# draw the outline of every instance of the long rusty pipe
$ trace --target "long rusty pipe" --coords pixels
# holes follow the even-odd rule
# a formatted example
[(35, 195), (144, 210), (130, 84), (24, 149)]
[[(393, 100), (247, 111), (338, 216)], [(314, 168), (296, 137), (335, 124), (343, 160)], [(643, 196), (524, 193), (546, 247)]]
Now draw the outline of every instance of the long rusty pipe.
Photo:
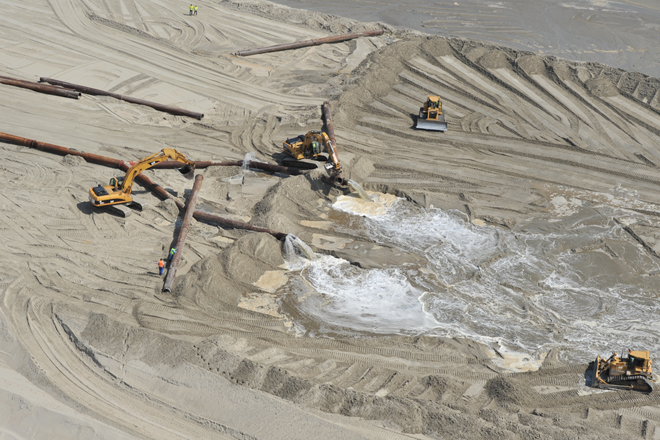
[[(330, 142), (331, 152), (329, 152), (332, 157), (333, 163), (340, 163), (336, 146), (336, 140), (334, 130), (334, 126), (330, 109), (330, 105), (328, 101), (325, 101), (322, 106), (323, 114), (325, 120), (326, 132), (328, 135)], [(346, 180), (342, 177), (341, 170), (326, 178), (324, 176), (323, 180), (331, 184), (346, 185)]]
[(49, 78), (41, 77), (39, 82), (46, 82), (50, 84), (57, 85), (75, 90), (92, 95), (108, 96), (131, 103), (148, 106), (160, 111), (166, 112), (170, 114), (188, 116), (200, 120), (205, 116), (201, 113), (194, 112), (172, 106), (165, 105), (128, 96), (102, 90), (80, 85)]
[[(224, 218), (216, 215), (200, 211), (194, 211), (193, 218), (203, 222), (234, 229), (242, 229), (267, 233), (280, 240), (284, 239), (287, 234), (251, 225), (246, 223)], [(149, 189), (156, 195), (163, 199), (171, 198), (180, 210), (184, 210), (184, 204), (174, 197), (162, 187), (156, 184), (144, 174), (139, 174), (136, 178), (141, 184)], [(130, 166), (122, 161), (121, 169), (127, 171)]]
[[(284, 173), (292, 175), (302, 175), (307, 173), (299, 168), (280, 166), (262, 162), (253, 161), (249, 161), (249, 167), (266, 171), (277, 173)], [(195, 161), (196, 169), (201, 169), (216, 166), (243, 166), (244, 162), (243, 160), (238, 160), (236, 161), (224, 161), (220, 162), (206, 161)], [(165, 161), (159, 163), (152, 167), (154, 169), (174, 169), (183, 167), (185, 164), (175, 161)], [(130, 164), (135, 163), (131, 161)]]
[(383, 34), (383, 30), (372, 30), (361, 32), (344, 34), (335, 36), (300, 41), (296, 42), (271, 46), (263, 48), (248, 50), (243, 50), (235, 52), (234, 55), (239, 56), (248, 56), (258, 54), (295, 49), (303, 47), (313, 46), (323, 44), (340, 42), (361, 37), (376, 36)]
[(182, 256), (189, 227), (195, 208), (197, 201), (197, 196), (202, 184), (203, 176), (199, 174), (195, 176), (195, 180), (185, 211), (184, 217), (175, 247), (176, 251), (172, 257), (162, 291), (169, 294)]
[(0, 84), (10, 85), (12, 86), (24, 88), (43, 93), (75, 99), (79, 98), (81, 94), (78, 92), (57, 87), (41, 84), (34, 82), (23, 80), (0, 76)]
[[(41, 142), (3, 133), (0, 133), (0, 141), (14, 144), (21, 145), (64, 156), (69, 154), (83, 157), (87, 162), (99, 164), (120, 169), (126, 172), (131, 167), (127, 162), (90, 153), (86, 153), (51, 144)], [(284, 238), (287, 234), (228, 219), (199, 211), (195, 211), (193, 215), (197, 220), (230, 228), (251, 230), (251, 231), (268, 233), (280, 240)], [(139, 174), (136, 178), (141, 184), (149, 189), (162, 199), (172, 198), (175, 202), (180, 210), (184, 210), (184, 205), (161, 187), (153, 182), (145, 174)]]
[[(86, 153), (52, 144), (42, 142), (8, 134), (4, 133), (0, 133), (0, 141), (35, 148), (44, 151), (57, 154), (64, 156), (69, 154), (83, 157), (87, 162), (99, 164), (121, 169), (120, 163), (124, 161), (90, 153)], [(304, 174), (304, 171), (291, 167), (284, 167), (260, 162), (250, 161), (250, 166), (265, 171), (285, 173), (296, 175)], [(205, 161), (196, 161), (196, 168), (201, 169), (213, 166), (242, 166), (243, 161), (225, 161), (221, 162)], [(173, 169), (182, 167), (186, 164), (174, 161), (165, 161), (154, 165), (153, 169)], [(129, 166), (134, 164), (136, 161), (125, 161)]]
[(73, 155), (83, 157), (86, 162), (104, 165), (116, 168), (120, 168), (123, 161), (102, 156), (90, 153), (86, 153), (52, 144), (29, 139), (4, 133), (0, 133), (0, 141), (25, 146), (47, 152), (64, 156), (69, 155)]

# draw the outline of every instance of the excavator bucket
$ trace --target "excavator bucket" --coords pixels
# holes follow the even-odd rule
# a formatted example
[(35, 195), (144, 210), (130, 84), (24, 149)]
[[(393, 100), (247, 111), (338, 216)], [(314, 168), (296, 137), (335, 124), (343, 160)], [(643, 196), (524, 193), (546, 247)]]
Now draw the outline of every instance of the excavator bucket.
[(186, 165), (181, 168), (178, 168), (177, 171), (179, 171), (185, 178), (190, 180), (193, 179), (194, 175), (195, 168), (190, 165)]

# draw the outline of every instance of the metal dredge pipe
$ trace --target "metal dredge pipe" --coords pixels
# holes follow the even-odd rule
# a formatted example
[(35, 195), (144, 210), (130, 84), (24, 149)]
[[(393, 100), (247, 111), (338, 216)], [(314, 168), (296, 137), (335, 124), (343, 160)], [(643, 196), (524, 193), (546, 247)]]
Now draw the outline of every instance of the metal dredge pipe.
[(383, 30), (372, 30), (361, 32), (344, 34), (335, 36), (306, 40), (292, 43), (276, 45), (263, 48), (248, 50), (242, 50), (234, 53), (234, 55), (241, 56), (248, 56), (257, 54), (288, 50), (323, 44), (340, 42), (366, 36), (377, 36), (383, 34)]
[[(129, 163), (120, 160), (89, 153), (85, 153), (52, 144), (49, 144), (3, 133), (0, 133), (0, 141), (29, 147), (56, 154), (63, 155), (70, 154), (83, 157), (88, 162), (104, 165), (120, 169), (126, 172), (130, 167)], [(274, 236), (281, 241), (287, 234), (228, 219), (199, 211), (195, 211), (193, 215), (197, 220), (229, 228), (250, 230), (257, 232), (264, 232)], [(161, 187), (153, 182), (145, 174), (139, 174), (135, 179), (162, 199), (172, 198), (180, 210), (184, 210), (184, 205)]]
[[(325, 101), (322, 107), (324, 119), (325, 119), (326, 131), (330, 140), (331, 152), (329, 152), (332, 157), (334, 163), (339, 163), (338, 152), (336, 146), (336, 140), (334, 130), (334, 126), (330, 109), (330, 105), (328, 101)], [(332, 184), (344, 185), (347, 183), (340, 174), (334, 174), (329, 177), (322, 176), (322, 180)]]
[[(301, 175), (305, 174), (305, 171), (297, 168), (275, 165), (262, 162), (253, 161), (249, 161), (249, 167), (266, 171), (277, 173), (278, 172), (293, 175)], [(236, 161), (225, 161), (221, 162), (203, 161), (195, 161), (196, 169), (201, 169), (216, 166), (242, 166), (245, 161), (240, 160)], [(152, 169), (173, 169), (182, 167), (185, 164), (175, 161), (164, 161), (155, 165)]]
[(279, 240), (283, 240), (287, 235), (287, 234), (275, 231), (265, 228), (258, 227), (245, 223), (224, 218), (211, 214), (199, 211), (195, 211), (194, 218), (200, 221), (228, 228), (250, 230), (250, 231), (267, 233), (273, 236)]
[(63, 147), (56, 145), (38, 141), (25, 138), (4, 133), (0, 133), (0, 141), (29, 147), (64, 156), (69, 155), (73, 155), (83, 157), (87, 162), (104, 165), (116, 168), (120, 168), (123, 161), (102, 156), (90, 153), (86, 153)]
[(40, 77), (40, 82), (46, 82), (50, 84), (57, 85), (76, 90), (86, 94), (95, 95), (108, 96), (131, 103), (148, 106), (160, 111), (166, 112), (170, 114), (188, 116), (200, 120), (205, 116), (201, 113), (194, 112), (172, 106), (165, 105), (128, 96), (89, 87), (66, 82), (54, 79), (44, 77)]
[(199, 174), (195, 176), (195, 181), (186, 207), (183, 221), (176, 244), (175, 250), (178, 250), (174, 254), (171, 261), (162, 291), (165, 293), (170, 293), (171, 289), (181, 258), (182, 253), (184, 248), (189, 226), (194, 212), (197, 201), (197, 195), (201, 187), (203, 176)]
[[(88, 162), (119, 168), (123, 161), (102, 156), (90, 153), (86, 153), (52, 144), (42, 142), (8, 134), (4, 133), (0, 133), (0, 141), (14, 144), (21, 145), (64, 156), (69, 154), (83, 157)], [(265, 171), (285, 173), (295, 175), (306, 174), (301, 170), (296, 168), (279, 166), (260, 162), (250, 161), (250, 166), (254, 168), (261, 169)], [(215, 166), (242, 166), (243, 161), (225, 161), (221, 162), (205, 161), (196, 161), (196, 168), (200, 169)], [(155, 165), (152, 169), (173, 169), (182, 167), (186, 164), (174, 161), (165, 161)], [(136, 161), (125, 161), (129, 166), (134, 164)]]
[(12, 86), (24, 88), (43, 93), (75, 99), (79, 98), (81, 94), (75, 91), (28, 81), (10, 78), (8, 77), (0, 76), (0, 84), (10, 85)]
[[(287, 234), (275, 231), (265, 228), (257, 227), (246, 223), (224, 218), (219, 216), (200, 211), (194, 211), (193, 215), (196, 220), (207, 223), (214, 224), (218, 226), (236, 229), (241, 229), (267, 233), (280, 240), (284, 239)], [(185, 205), (160, 186), (156, 184), (144, 174), (139, 174), (136, 178), (141, 184), (149, 189), (162, 199), (172, 198), (179, 210), (183, 210)], [(125, 171), (128, 171), (129, 165), (123, 162), (120, 168)]]

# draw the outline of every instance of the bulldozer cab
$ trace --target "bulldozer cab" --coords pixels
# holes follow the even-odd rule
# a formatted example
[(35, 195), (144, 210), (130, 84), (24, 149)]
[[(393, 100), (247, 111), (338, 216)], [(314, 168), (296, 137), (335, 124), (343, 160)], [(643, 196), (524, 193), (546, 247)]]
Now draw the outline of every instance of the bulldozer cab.
[(427, 101), (427, 110), (437, 110), (440, 114), (442, 111), (442, 104), (439, 96), (428, 96)]
[(637, 372), (646, 372), (650, 370), (650, 359), (648, 351), (630, 351), (628, 359), (628, 366), (629, 370)]

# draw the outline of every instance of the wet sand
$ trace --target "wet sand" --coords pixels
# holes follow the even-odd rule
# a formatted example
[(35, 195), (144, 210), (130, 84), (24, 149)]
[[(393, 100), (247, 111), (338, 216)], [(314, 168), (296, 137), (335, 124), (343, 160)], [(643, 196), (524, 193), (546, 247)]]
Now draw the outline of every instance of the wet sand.
[[(464, 225), (514, 240), (581, 230), (608, 229), (612, 236), (585, 235), (539, 251), (579, 257), (587, 278), (589, 265), (608, 268), (613, 279), (596, 287), (607, 289), (624, 282), (642, 292), (619, 302), (586, 303), (584, 314), (597, 327), (614, 318), (622, 326), (611, 336), (584, 347), (561, 328), (565, 315), (539, 323), (534, 301), (558, 291), (546, 283), (524, 288), (498, 276), (497, 265), (509, 258), (500, 251), (477, 262), (482, 273), (462, 271), (451, 293), (466, 299), (462, 284), (491, 280), (521, 302), (509, 311), (529, 316), (552, 344), (536, 340), (538, 352), (511, 352), (474, 334), (517, 343), (513, 337), (472, 328), (476, 333), (412, 331), (360, 327), (351, 322), (318, 318), (340, 304), (293, 264), (287, 245), (271, 236), (193, 222), (171, 296), (162, 294), (157, 265), (177, 237), (180, 219), (173, 201), (161, 201), (137, 184), (133, 192), (151, 206), (124, 219), (90, 207), (87, 189), (118, 174), (116, 170), (1, 142), (0, 214), (0, 432), (11, 438), (27, 438), (46, 432), (54, 438), (503, 438), (622, 438), (654, 438), (660, 418), (658, 396), (624, 391), (597, 393), (584, 383), (590, 355), (614, 344), (657, 341), (652, 322), (658, 271), (660, 80), (595, 63), (578, 63), (463, 39), (449, 39), (259, 2), (202, 3), (197, 17), (187, 16), (185, 3), (57, 0), (19, 5), (6, 2), (0, 28), (0, 74), (32, 80), (47, 76), (205, 113), (201, 122), (106, 98), (85, 95), (77, 101), (1, 86), (0, 131), (106, 156), (134, 161), (169, 146), (196, 160), (236, 160), (252, 152), (260, 161), (278, 162), (283, 139), (321, 127), (320, 103), (330, 100), (344, 174), (388, 202), (398, 196), (411, 212), (449, 212)], [(351, 193), (347, 188), (330, 188), (321, 180), (322, 168), (304, 176), (267, 175), (231, 166), (205, 169), (198, 205), (208, 212), (298, 236), (323, 258), (342, 257), (356, 278), (375, 270), (419, 270), (419, 279), (447, 276), (428, 263), (433, 255), (365, 233), (364, 218), (332, 207)], [(236, 50), (376, 28), (387, 31), (380, 37), (245, 58), (230, 56)], [(444, 134), (413, 130), (419, 105), (428, 93), (440, 91), (450, 129)], [(184, 202), (191, 184), (172, 170), (149, 170), (145, 174)], [(447, 323), (471, 325), (469, 310)], [(379, 317), (364, 313), (361, 318), (379, 323)]]

